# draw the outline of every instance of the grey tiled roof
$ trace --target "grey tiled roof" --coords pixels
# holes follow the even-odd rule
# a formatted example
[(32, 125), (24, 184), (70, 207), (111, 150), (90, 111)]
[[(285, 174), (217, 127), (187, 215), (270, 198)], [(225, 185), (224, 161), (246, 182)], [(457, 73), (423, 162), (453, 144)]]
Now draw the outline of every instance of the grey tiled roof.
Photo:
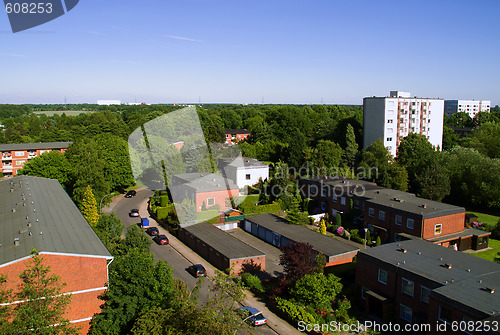
[(221, 254), (225, 256), (229, 259), (238, 259), (265, 256), (262, 252), (239, 240), (218, 228), (207, 222), (203, 222), (183, 228), (190, 233), (195, 236)]
[[(30, 255), (33, 248), (40, 252), (81, 255), (100, 257), (111, 259), (112, 256), (57, 180), (28, 176), (17, 176), (0, 182), (0, 265), (14, 261)], [(14, 239), (19, 240), (19, 245), (15, 246)]]
[(0, 151), (4, 151), (25, 150), (36, 150), (59, 149), (68, 149), (72, 142), (41, 142), (39, 143), (26, 143), (4, 144), (0, 144)]

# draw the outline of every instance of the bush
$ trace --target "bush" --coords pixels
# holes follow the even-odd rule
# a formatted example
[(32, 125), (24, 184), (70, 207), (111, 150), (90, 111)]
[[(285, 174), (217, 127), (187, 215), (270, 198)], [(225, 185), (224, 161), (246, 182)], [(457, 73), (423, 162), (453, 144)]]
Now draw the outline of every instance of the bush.
[(377, 246), (381, 245), (381, 240), (380, 236), (377, 236), (377, 237), (376, 241), (375, 246)]
[(158, 219), (163, 220), (167, 218), (170, 212), (171, 212), (174, 210), (174, 206), (175, 205), (171, 204), (164, 207), (157, 207), (156, 210), (156, 215)]
[(315, 318), (312, 314), (307, 312), (305, 308), (290, 301), (277, 297), (275, 298), (276, 303), (276, 307), (287, 316), (287, 317), (296, 322), (302, 321), (306, 324), (315, 324), (316, 322)]
[(245, 286), (249, 289), (255, 294), (259, 294), (264, 292), (260, 279), (258, 277), (246, 272), (241, 274), (241, 278)]
[(278, 202), (274, 202), (270, 204), (256, 206), (254, 205), (248, 205), (250, 204), (243, 205), (243, 202), (240, 206), (240, 210), (244, 212), (246, 214), (254, 214), (271, 213), (278, 212), (281, 210), (281, 206)]
[(162, 195), (159, 197), (160, 207), (166, 207), (169, 203), (170, 202), (169, 199), (168, 195)]

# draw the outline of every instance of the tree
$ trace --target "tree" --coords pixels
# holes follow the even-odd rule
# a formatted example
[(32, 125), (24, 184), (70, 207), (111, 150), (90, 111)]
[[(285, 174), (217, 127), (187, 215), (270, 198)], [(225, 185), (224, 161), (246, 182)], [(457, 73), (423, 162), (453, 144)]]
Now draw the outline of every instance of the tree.
[(326, 235), (327, 227), (326, 228), (326, 223), (324, 219), (321, 219), (320, 223), (320, 227), (319, 230), (322, 235)]
[(290, 294), (292, 298), (306, 305), (311, 305), (317, 308), (321, 308), (330, 309), (332, 304), (336, 297), (341, 291), (343, 286), (340, 282), (340, 279), (332, 274), (325, 275), (322, 273), (313, 273), (311, 274), (306, 274), (302, 277), (298, 279), (290, 289)]
[(114, 253), (119, 244), (120, 244), (122, 231), (123, 231), (124, 227), (120, 220), (113, 211), (112, 215), (101, 214), (97, 223), (94, 229), (99, 237), (104, 243), (111, 253)]
[(117, 252), (121, 254), (125, 254), (130, 252), (132, 250), (136, 250), (141, 253), (148, 254), (150, 253), (150, 249), (151, 241), (143, 231), (136, 224), (131, 226), (127, 227), (127, 231), (125, 235), (125, 239), (121, 240), (121, 244)]
[(314, 250), (310, 244), (306, 243), (290, 243), (280, 248), (282, 252), (280, 256), (280, 265), (283, 265), (286, 276), (293, 280), (297, 279), (307, 274), (311, 274), (322, 270), (323, 268), (318, 266), (316, 259), (318, 253)]
[(461, 145), (467, 147), (475, 149), (482, 154), (487, 156), (491, 158), (500, 158), (500, 123), (487, 122), (481, 125), (472, 132), (472, 134), (462, 140)]
[(358, 149), (358, 144), (357, 144), (353, 126), (350, 123), (347, 125), (345, 138), (346, 144), (346, 146), (344, 150), (343, 159), (343, 164), (348, 166), (352, 165), (356, 156)]
[(458, 145), (459, 139), (459, 135), (455, 134), (454, 130), (449, 127), (445, 126), (443, 128), (443, 140), (442, 142), (443, 146), (443, 150), (448, 150), (452, 148), (456, 145)]
[(90, 185), (87, 185), (83, 198), (80, 204), (80, 209), (83, 215), (92, 227), (95, 227), (99, 219), (99, 216), (97, 208), (97, 204)]
[(78, 329), (73, 326), (63, 316), (71, 300), (71, 295), (62, 295), (62, 289), (66, 284), (61, 282), (59, 276), (50, 273), (50, 267), (43, 264), (43, 258), (35, 251), (32, 255), (30, 262), (20, 276), (22, 282), (17, 293), (15, 295), (15, 299), (22, 302), (14, 305), (12, 315), (13, 319), (10, 325), (12, 333), (60, 334), (79, 334)]
[(63, 186), (67, 185), (71, 171), (71, 166), (64, 154), (57, 151), (52, 151), (38, 156), (30, 160), (25, 163), (22, 170), (17, 172), (20, 174), (48, 178), (57, 179)]
[(424, 198), (436, 201), (440, 201), (450, 193), (450, 180), (448, 172), (441, 155), (436, 154), (431, 157), (432, 158), (423, 169), (416, 177), (415, 184), (417, 187), (417, 195)]

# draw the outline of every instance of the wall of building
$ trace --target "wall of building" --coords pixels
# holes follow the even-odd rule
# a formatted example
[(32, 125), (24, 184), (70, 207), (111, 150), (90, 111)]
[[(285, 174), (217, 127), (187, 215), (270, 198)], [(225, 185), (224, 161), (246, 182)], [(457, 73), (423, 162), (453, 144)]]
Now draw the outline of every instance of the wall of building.
[(386, 122), (384, 118), (385, 104), (385, 99), (381, 98), (365, 98), (363, 101), (363, 122), (364, 126), (363, 133), (363, 148), (367, 147), (374, 142), (379, 138), (384, 138), (384, 122)]
[(239, 195), (239, 189), (234, 189), (232, 190), (211, 191), (209, 192), (200, 192), (196, 193), (196, 205), (197, 211), (201, 211), (203, 207), (203, 202), (207, 208), (212, 207), (208, 205), (208, 199), (213, 197), (216, 205), (217, 203), (220, 207), (220, 210), (223, 210), (227, 208), (226, 204), (226, 200), (230, 197), (235, 197)]
[[(2, 173), (7, 174), (17, 175), (17, 171), (23, 168), (24, 165), (27, 161), (40, 155), (43, 153), (48, 152), (55, 150), (60, 151), (58, 152), (63, 153), (68, 149), (41, 149), (37, 150), (24, 150), (2, 151)], [(3, 157), (8, 157), (11, 158), (7, 160)]]
[[(103, 258), (86, 257), (45, 254), (42, 253), (44, 267), (49, 265), (51, 273), (60, 276), (60, 281), (67, 284), (62, 288), (61, 292), (66, 293), (72, 293), (72, 297), (70, 306), (67, 310), (64, 317), (71, 321), (76, 320), (89, 319), (77, 324), (83, 327), (81, 334), (86, 334), (85, 329), (87, 329), (90, 322), (90, 318), (95, 314), (100, 312), (100, 306), (104, 302), (97, 297), (105, 292), (108, 282), (107, 260)], [(0, 274), (7, 277), (6, 289), (12, 289), (15, 291), (21, 283), (19, 276), (31, 262), (31, 258), (23, 260), (0, 267)]]
[[(460, 213), (433, 218), (424, 220), (422, 238), (427, 239), (450, 234), (460, 232), (464, 230), (465, 218), (465, 212)], [(441, 223), (441, 234), (435, 234), (435, 226)]]
[[(262, 167), (257, 167), (247, 168), (241, 167), (237, 169), (235, 182), (240, 189), (246, 186), (250, 186), (254, 185), (258, 183), (260, 179), (264, 180), (269, 178), (269, 166), (264, 166)], [(249, 175), (250, 179), (247, 179), (247, 175)]]

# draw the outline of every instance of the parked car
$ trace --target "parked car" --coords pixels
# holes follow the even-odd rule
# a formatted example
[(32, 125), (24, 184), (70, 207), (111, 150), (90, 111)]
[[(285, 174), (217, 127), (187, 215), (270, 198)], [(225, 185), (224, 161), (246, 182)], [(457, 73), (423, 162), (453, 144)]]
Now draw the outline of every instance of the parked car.
[(189, 272), (195, 277), (206, 276), (207, 274), (206, 269), (200, 264), (197, 264), (193, 265), (188, 268), (188, 272)]
[(159, 231), (157, 227), (150, 227), (146, 229), (146, 233), (151, 236), (154, 236), (159, 235)]
[(254, 326), (258, 326), (263, 325), (267, 323), (267, 320), (258, 309), (251, 307), (240, 307), (242, 308), (238, 308), (238, 310), (243, 318), (252, 325)]
[(167, 245), (169, 244), (169, 240), (168, 240), (167, 236), (163, 235), (157, 235), (152, 239), (159, 245)]
[(132, 209), (129, 214), (130, 217), (138, 217), (140, 216), (139, 211), (138, 209)]
[(134, 190), (130, 190), (132, 191), (128, 191), (125, 195), (124, 197), (127, 198), (131, 198), (135, 196), (136, 195), (136, 191)]

